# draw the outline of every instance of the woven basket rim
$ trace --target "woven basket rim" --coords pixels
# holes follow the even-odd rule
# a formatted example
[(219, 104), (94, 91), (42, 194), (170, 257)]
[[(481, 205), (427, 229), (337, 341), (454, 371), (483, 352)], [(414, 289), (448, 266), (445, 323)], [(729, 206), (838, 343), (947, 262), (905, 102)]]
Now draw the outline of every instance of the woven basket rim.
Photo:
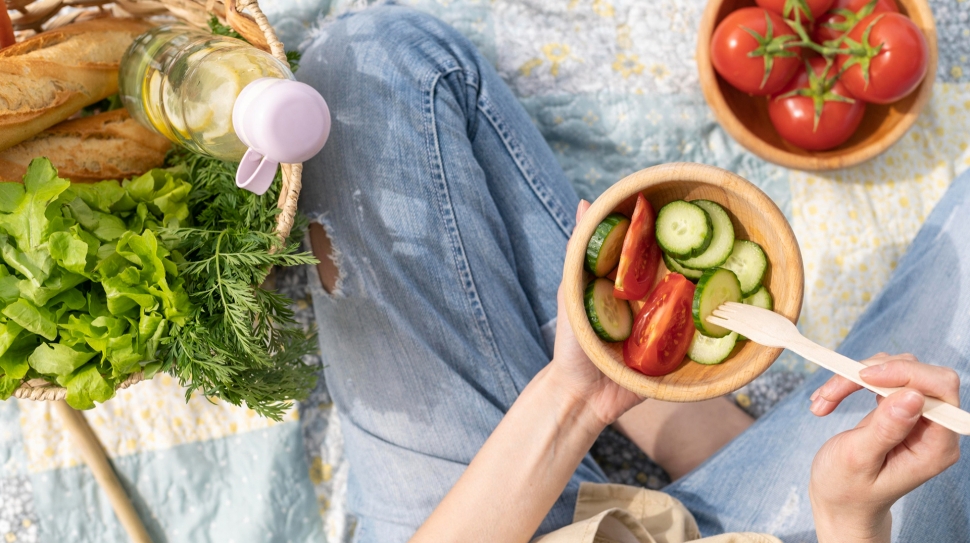
[[(115, 4), (126, 14), (134, 18), (149, 18), (160, 14), (167, 15), (189, 22), (189, 17), (214, 15), (225, 22), (255, 45), (265, 49), (282, 62), (287, 63), (285, 51), (273, 28), (255, 0), (228, 0), (226, 5), (216, 0), (113, 0)], [(282, 164), (282, 184), (277, 205), (281, 212), (277, 217), (276, 235), (282, 241), (288, 237), (295, 221), (298, 199), (302, 184), (302, 164)], [(40, 379), (22, 382), (12, 395), (18, 398), (39, 401), (51, 401), (64, 400), (67, 396), (67, 389)], [(63, 7), (94, 6), (101, 12), (112, 0), (63, 0), (51, 13), (45, 14), (44, 22), (50, 19)], [(125, 389), (145, 379), (141, 371), (130, 375), (117, 386), (116, 390)], [(32, 1), (7, 1), (8, 9), (16, 8), (23, 14)], [(32, 28), (37, 25), (31, 24), (22, 28)], [(266, 42), (256, 44), (261, 38)], [(15, 19), (14, 28), (19, 27)], [(66, 23), (71, 24), (74, 18)]]

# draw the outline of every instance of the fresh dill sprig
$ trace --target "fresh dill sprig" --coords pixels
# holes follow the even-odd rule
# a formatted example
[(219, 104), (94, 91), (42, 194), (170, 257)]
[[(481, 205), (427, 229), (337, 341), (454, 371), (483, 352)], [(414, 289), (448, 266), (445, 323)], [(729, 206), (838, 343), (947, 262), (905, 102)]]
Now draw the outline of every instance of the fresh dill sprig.
[(195, 391), (239, 406), (242, 402), (261, 415), (279, 420), (294, 400), (305, 398), (315, 384), (317, 368), (303, 363), (303, 357), (315, 351), (315, 336), (307, 333), (294, 319), (288, 299), (261, 286), (272, 268), (317, 263), (310, 253), (297, 252), (306, 220), (298, 221), (288, 239), (282, 243), (275, 234), (279, 177), (268, 192), (261, 196), (239, 189), (234, 182), (235, 165), (181, 150), (172, 151), (167, 160), (169, 166), (185, 165), (194, 188), (188, 200), (193, 226), (164, 230), (163, 234), (183, 256), (178, 268), (194, 309), (185, 326), (174, 327), (165, 366), (187, 389), (187, 396)]
[(299, 51), (285, 51), (285, 53), (291, 72), (295, 74), (297, 72), (302, 56)]
[(208, 26), (213, 34), (225, 36), (243, 40), (246, 40), (230, 26), (219, 22), (218, 18), (213, 14), (208, 21)]

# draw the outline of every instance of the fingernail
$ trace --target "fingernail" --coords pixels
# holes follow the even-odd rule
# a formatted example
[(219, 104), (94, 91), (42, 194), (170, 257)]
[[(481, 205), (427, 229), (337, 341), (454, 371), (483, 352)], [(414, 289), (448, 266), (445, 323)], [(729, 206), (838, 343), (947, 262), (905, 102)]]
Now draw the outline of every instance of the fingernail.
[(823, 398), (817, 396), (812, 402), (810, 409), (813, 413), (817, 415), (827, 401)]
[(813, 402), (819, 397), (820, 393), (820, 389), (816, 389), (810, 397), (810, 401)]
[(915, 391), (911, 391), (906, 393), (892, 404), (891, 409), (892, 414), (898, 418), (904, 420), (910, 420), (920, 415), (924, 402), (922, 395)]
[(860, 371), (860, 376), (864, 377), (869, 376), (873, 376), (882, 372), (885, 371), (886, 367), (885, 364), (879, 364), (877, 365), (869, 366), (861, 370)]

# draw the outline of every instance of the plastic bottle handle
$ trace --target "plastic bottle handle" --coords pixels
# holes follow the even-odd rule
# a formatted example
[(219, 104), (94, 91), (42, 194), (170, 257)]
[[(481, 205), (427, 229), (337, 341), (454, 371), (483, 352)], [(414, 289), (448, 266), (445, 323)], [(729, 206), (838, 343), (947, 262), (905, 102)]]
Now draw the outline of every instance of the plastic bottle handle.
[(271, 185), (274, 179), (279, 163), (263, 156), (250, 147), (241, 160), (236, 173), (236, 183), (238, 187), (248, 190), (258, 195), (264, 194)]

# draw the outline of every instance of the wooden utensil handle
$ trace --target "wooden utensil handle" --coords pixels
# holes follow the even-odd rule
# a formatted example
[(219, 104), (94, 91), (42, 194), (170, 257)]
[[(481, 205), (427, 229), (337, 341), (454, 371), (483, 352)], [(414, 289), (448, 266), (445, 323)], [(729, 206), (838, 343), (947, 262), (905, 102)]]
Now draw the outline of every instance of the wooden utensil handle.
[[(821, 346), (803, 337), (800, 342), (789, 345), (789, 349), (820, 366), (846, 378), (860, 386), (872, 391), (881, 396), (887, 397), (901, 388), (879, 387), (867, 383), (860, 377), (860, 371), (867, 366)], [(936, 398), (927, 397), (922, 412), (924, 417), (962, 435), (970, 435), (970, 413)]]
[(72, 408), (65, 401), (53, 401), (53, 405), (64, 424), (84, 461), (90, 469), (100, 487), (104, 490), (120, 522), (132, 541), (136, 543), (151, 543), (151, 539), (109, 462), (101, 444), (82, 414)]

